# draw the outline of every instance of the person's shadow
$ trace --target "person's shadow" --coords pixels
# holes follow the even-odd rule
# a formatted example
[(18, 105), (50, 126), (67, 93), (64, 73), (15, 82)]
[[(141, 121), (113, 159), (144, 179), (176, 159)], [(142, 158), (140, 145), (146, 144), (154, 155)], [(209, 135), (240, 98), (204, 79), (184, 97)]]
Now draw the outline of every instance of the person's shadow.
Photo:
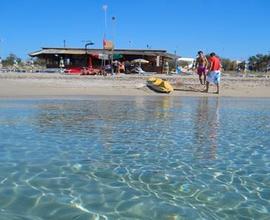
[(191, 92), (202, 92), (204, 91), (191, 87), (187, 87), (189, 88), (174, 88), (174, 91), (178, 91)]
[[(190, 92), (205, 93), (206, 93), (204, 88), (203, 90), (201, 89), (195, 88), (191, 86), (188, 87), (184, 88), (174, 88), (174, 91)], [(208, 92), (208, 94), (218, 94), (215, 92)]]

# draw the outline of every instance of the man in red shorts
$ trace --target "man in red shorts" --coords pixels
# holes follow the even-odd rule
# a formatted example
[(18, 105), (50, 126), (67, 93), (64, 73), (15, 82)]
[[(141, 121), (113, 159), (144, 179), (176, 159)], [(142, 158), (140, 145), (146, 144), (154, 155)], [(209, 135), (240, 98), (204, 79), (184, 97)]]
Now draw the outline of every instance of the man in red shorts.
[[(195, 68), (197, 68), (197, 74), (199, 75), (199, 79), (201, 84), (204, 85), (206, 81), (206, 74), (208, 63), (207, 59), (201, 50), (200, 52), (199, 50), (198, 55), (198, 56), (195, 63)], [(202, 79), (202, 74), (203, 76), (203, 82)]]

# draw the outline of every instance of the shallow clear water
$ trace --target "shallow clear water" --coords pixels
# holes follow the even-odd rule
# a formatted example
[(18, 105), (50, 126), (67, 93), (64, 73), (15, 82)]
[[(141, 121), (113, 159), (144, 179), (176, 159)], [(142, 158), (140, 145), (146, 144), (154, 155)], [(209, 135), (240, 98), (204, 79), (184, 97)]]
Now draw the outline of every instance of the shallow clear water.
[(270, 99), (210, 98), (142, 97), (107, 97), (85, 99), (63, 100), (0, 100), (0, 219), (150, 219), (270, 219)]

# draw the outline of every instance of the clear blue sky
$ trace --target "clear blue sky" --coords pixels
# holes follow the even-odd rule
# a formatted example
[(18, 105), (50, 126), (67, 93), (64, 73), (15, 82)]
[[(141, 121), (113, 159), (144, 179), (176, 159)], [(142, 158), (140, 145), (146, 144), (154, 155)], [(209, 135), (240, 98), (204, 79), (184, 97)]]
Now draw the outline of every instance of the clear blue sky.
[[(107, 14), (107, 38), (115, 38), (116, 48), (146, 48), (147, 44), (153, 49), (165, 49), (172, 53), (176, 50), (179, 55), (193, 58), (198, 50), (203, 50), (207, 53), (214, 51), (222, 57), (237, 59), (243, 59), (258, 53), (268, 53), (270, 49), (270, 0), (133, 0), (57, 0), (0, 0), (0, 56), (4, 57), (12, 52), (23, 58), (27, 58), (27, 53), (38, 50), (42, 47), (62, 47), (65, 39), (68, 47), (83, 47), (85, 40), (91, 40), (95, 43), (94, 47), (98, 48), (102, 47), (102, 40), (105, 27), (103, 5), (108, 5)], [(115, 23), (112, 22), (112, 15), (116, 18)]]

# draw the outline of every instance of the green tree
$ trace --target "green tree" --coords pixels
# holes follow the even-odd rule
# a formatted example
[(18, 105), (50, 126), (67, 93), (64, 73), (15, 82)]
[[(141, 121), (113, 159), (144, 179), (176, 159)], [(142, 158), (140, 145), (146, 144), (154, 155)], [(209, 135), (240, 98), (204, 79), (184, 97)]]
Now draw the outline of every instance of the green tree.
[(270, 55), (258, 54), (257, 55), (249, 57), (248, 61), (249, 65), (251, 68), (251, 70), (258, 71), (266, 71), (268, 66), (269, 66), (270, 62)]
[(3, 59), (2, 62), (2, 63), (4, 67), (9, 66), (13, 66), (15, 64), (20, 64), (22, 62), (21, 58), (19, 58), (14, 54), (13, 53), (9, 54), (6, 58), (7, 59)]
[(246, 62), (244, 61), (238, 64), (238, 69), (243, 70), (241, 71), (245, 70), (246, 66)]
[(33, 61), (34, 66), (35, 65), (44, 66), (45, 68), (46, 64), (46, 60), (44, 59), (38, 58), (34, 58)]
[(232, 60), (226, 58), (222, 58), (221, 60), (222, 66), (225, 72), (226, 71), (235, 71), (237, 69), (237, 65), (236, 61), (232, 61)]

